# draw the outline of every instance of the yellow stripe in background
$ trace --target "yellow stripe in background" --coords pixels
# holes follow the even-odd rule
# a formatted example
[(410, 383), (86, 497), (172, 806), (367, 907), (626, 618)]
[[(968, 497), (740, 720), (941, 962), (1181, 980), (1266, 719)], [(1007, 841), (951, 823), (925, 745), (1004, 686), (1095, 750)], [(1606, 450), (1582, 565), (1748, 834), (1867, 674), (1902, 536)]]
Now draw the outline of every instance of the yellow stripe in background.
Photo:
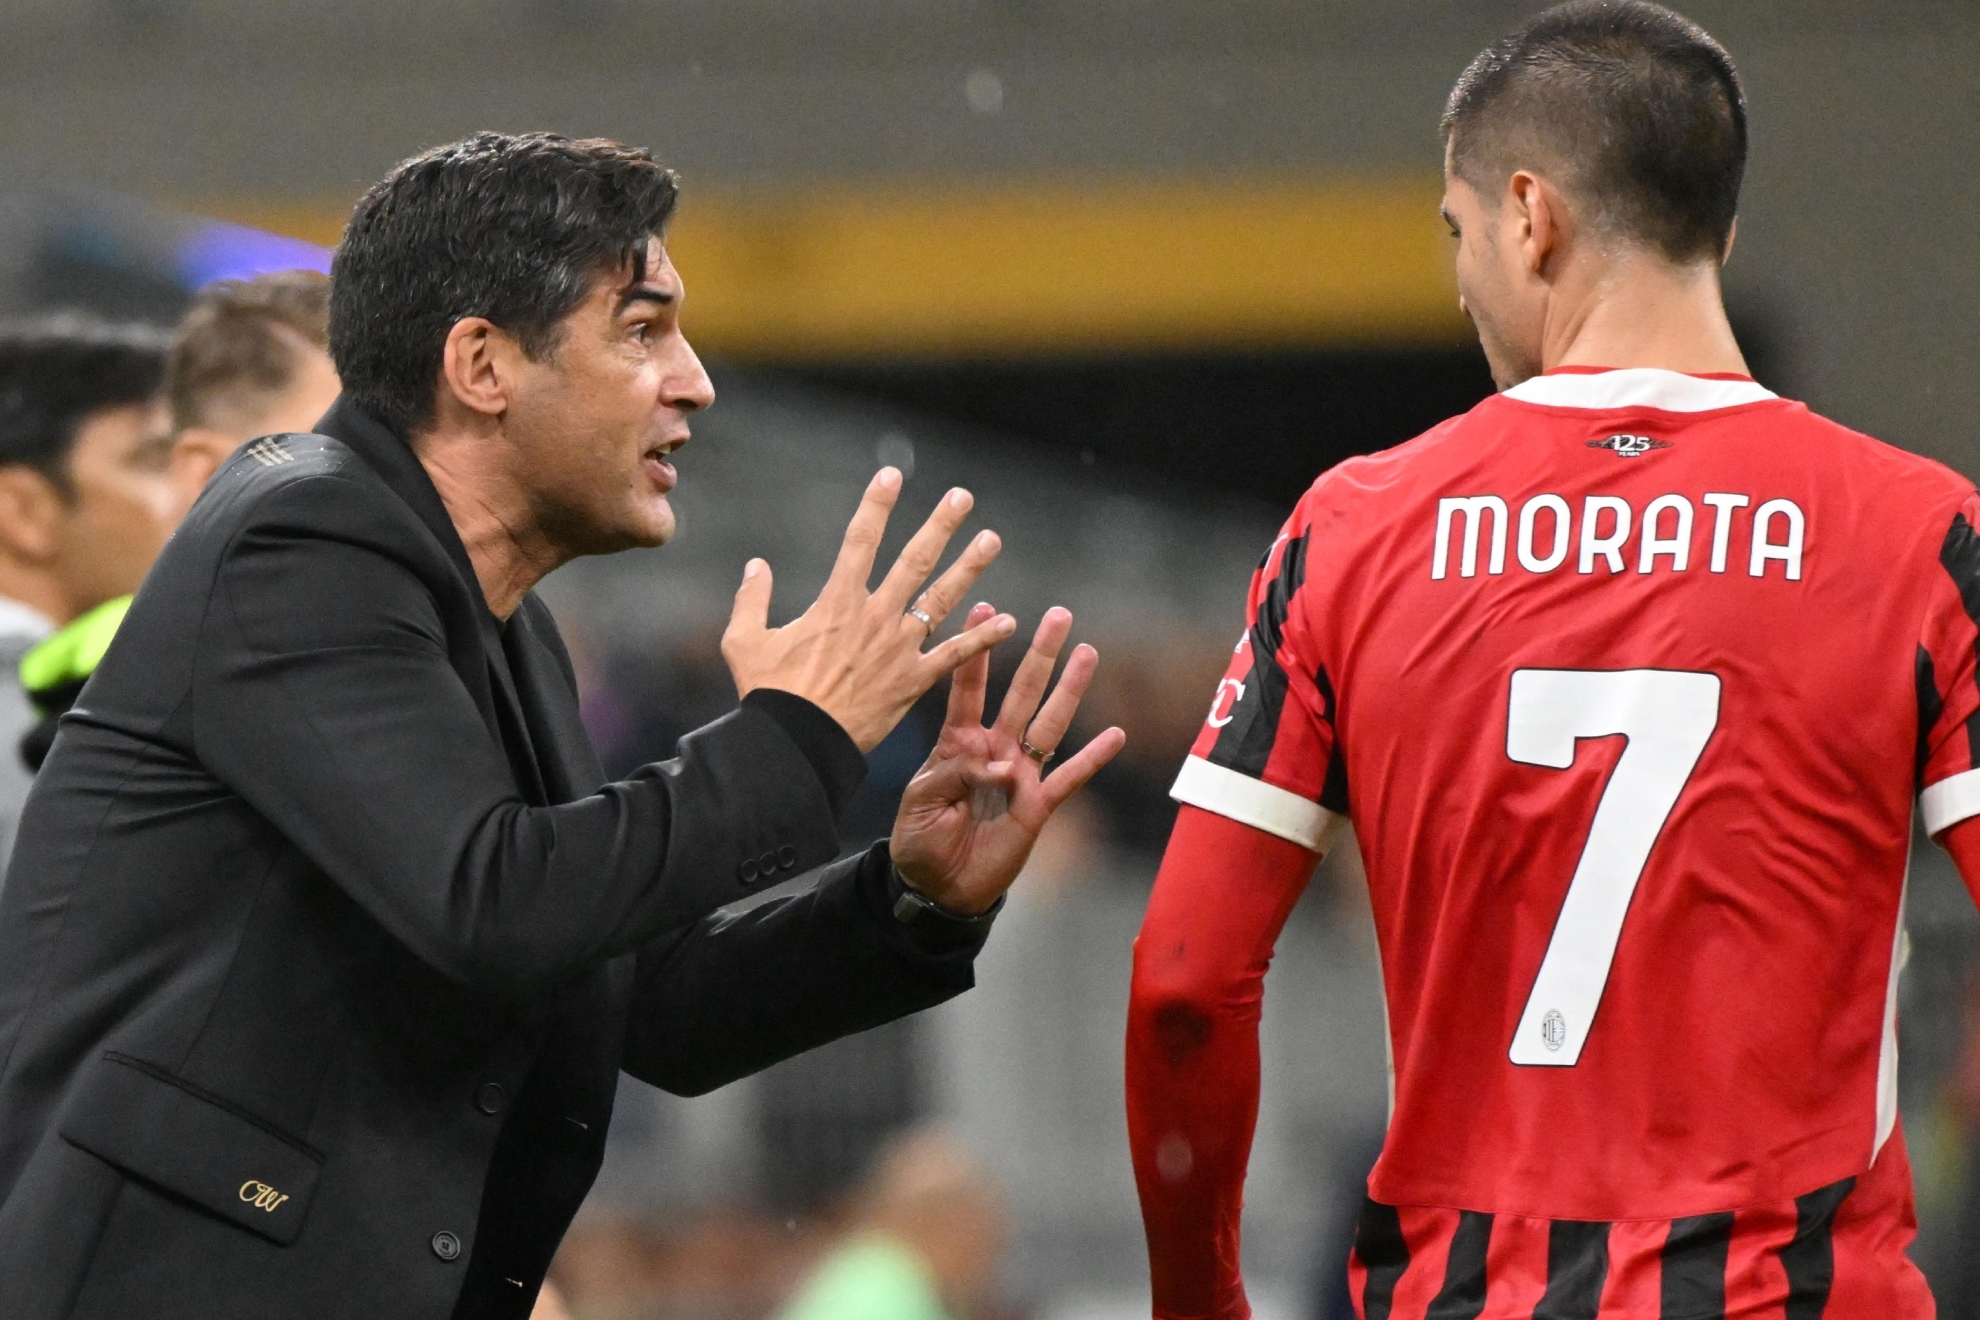
[[(742, 360), (795, 361), (906, 355), (941, 356), (1462, 343), (1469, 337), (1452, 284), (1450, 242), (1438, 217), (1435, 177), (1353, 182), (1146, 180), (1077, 187), (1056, 183), (959, 188), (889, 185), (748, 191), (689, 188), (668, 245), (690, 293), (685, 316), (690, 335), (702, 348)], [(266, 206), (245, 203), (201, 208), (238, 221), (331, 245), (348, 206)]]

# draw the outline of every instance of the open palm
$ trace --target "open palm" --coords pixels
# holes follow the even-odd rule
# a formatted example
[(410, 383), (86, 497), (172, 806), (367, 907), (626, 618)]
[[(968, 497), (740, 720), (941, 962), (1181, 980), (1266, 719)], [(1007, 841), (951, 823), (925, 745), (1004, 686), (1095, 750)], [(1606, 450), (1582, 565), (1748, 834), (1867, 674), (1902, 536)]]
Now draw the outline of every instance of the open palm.
[[(1042, 755), (1054, 752), (1067, 732), (1098, 662), (1092, 646), (1076, 646), (1057, 685), (1046, 698), (1053, 668), (1071, 628), (1072, 615), (1056, 607), (1045, 614), (993, 725), (982, 724), (988, 679), (988, 654), (980, 654), (955, 670), (945, 724), (934, 750), (906, 788), (889, 845), (894, 863), (907, 883), (948, 910), (972, 915), (987, 909), (1012, 885), (1049, 817), (1122, 748), (1126, 736), (1118, 727), (1105, 730), (1050, 775), (1025, 745)], [(970, 614), (970, 628), (993, 616), (990, 606), (978, 605)]]

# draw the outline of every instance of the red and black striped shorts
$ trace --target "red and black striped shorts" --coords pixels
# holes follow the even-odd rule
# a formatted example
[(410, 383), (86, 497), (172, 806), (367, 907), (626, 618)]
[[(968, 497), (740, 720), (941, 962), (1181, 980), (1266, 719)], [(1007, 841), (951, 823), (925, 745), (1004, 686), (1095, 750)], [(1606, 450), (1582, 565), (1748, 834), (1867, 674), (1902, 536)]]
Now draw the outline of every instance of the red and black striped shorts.
[(1351, 1292), (1362, 1320), (1851, 1320), (1928, 1320), (1935, 1312), (1927, 1285), (1904, 1252), (1915, 1233), (1910, 1173), (1901, 1141), (1892, 1141), (1872, 1170), (1784, 1203), (1672, 1220), (1604, 1223), (1535, 1219), (1462, 1210), (1364, 1203), (1349, 1267)]

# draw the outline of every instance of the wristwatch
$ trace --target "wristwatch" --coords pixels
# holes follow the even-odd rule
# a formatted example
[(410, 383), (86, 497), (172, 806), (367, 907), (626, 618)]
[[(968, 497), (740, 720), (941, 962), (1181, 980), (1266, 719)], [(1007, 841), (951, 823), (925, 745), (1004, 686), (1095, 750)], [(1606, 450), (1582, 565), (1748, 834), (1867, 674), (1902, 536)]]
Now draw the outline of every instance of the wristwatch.
[(1000, 895), (996, 902), (982, 913), (972, 916), (958, 913), (946, 908), (910, 886), (895, 867), (890, 864), (891, 881), (897, 892), (890, 909), (896, 921), (910, 927), (932, 927), (950, 930), (960, 934), (980, 935), (988, 931), (1005, 905), (1008, 895)]

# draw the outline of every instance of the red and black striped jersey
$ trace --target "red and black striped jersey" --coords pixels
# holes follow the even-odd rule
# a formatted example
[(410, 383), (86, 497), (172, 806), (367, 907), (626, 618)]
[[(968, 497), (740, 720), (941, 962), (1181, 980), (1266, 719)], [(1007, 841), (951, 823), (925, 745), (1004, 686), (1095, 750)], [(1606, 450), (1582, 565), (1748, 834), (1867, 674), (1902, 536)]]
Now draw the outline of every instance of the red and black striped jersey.
[(1366, 865), (1385, 981), (1393, 1075), (1390, 1134), (1369, 1186), (1376, 1204), (1542, 1221), (1665, 1223), (1786, 1204), (1865, 1174), (1896, 1128), (1895, 989), (1914, 800), (1932, 832), (1979, 812), (1980, 497), (1949, 469), (1842, 428), (1743, 379), (1635, 370), (1552, 372), (1499, 395), (1406, 445), (1332, 468), (1306, 494), (1253, 578), (1249, 622), (1174, 796), (1317, 850), (1336, 815), (1351, 818)]

